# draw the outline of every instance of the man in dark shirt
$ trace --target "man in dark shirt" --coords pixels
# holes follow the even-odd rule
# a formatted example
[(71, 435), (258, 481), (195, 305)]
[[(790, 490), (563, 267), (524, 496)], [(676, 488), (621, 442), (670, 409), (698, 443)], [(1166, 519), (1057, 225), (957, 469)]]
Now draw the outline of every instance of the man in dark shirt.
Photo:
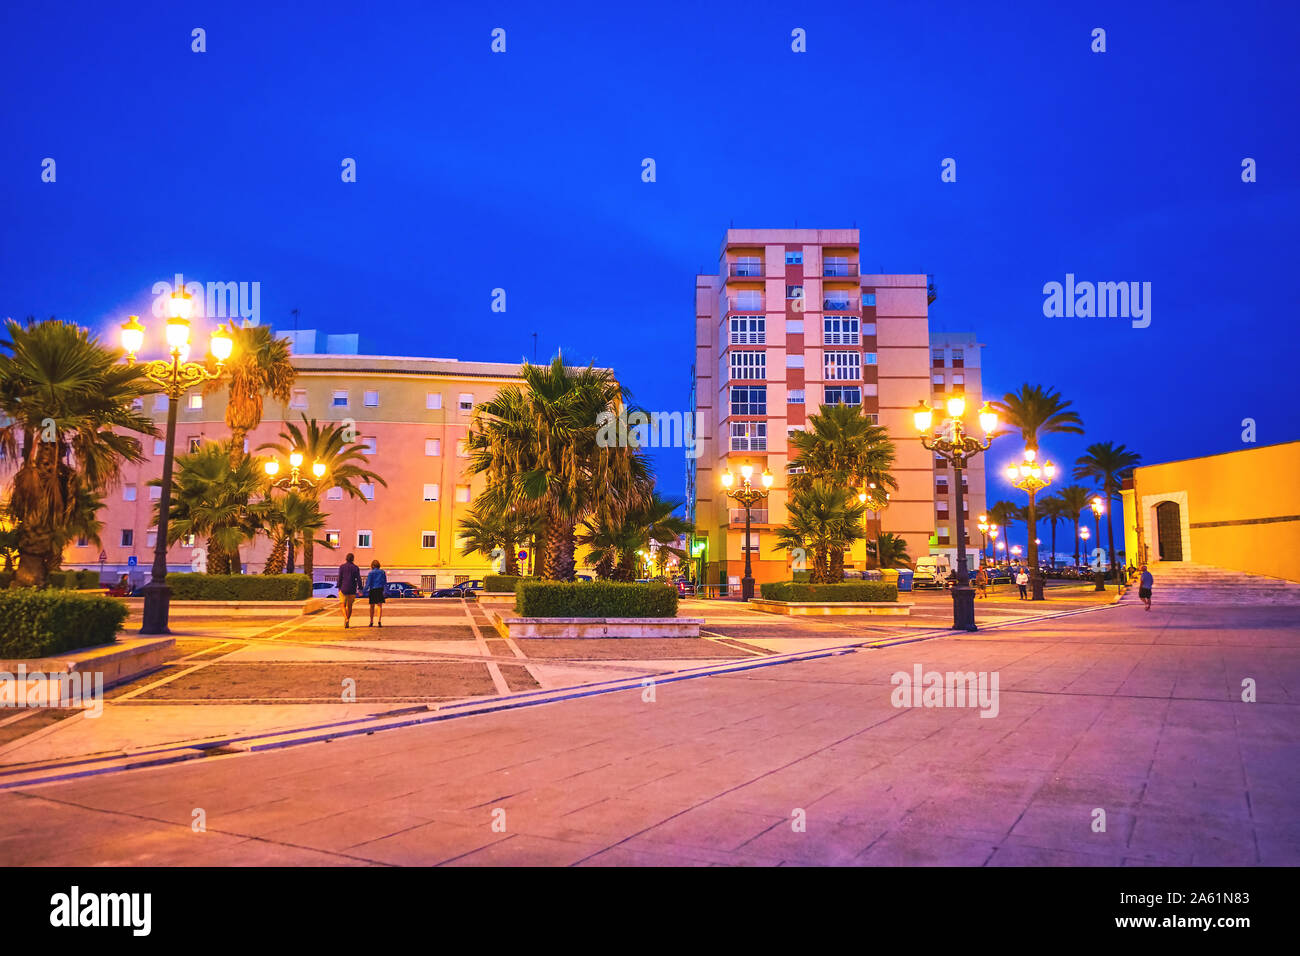
[(354, 562), (354, 553), (348, 553), (343, 564), (339, 566), (338, 581), (338, 589), (340, 594), (344, 612), (344, 627), (349, 628), (354, 603), (362, 584), (360, 570)]
[(1144, 604), (1147, 612), (1151, 611), (1151, 601), (1153, 582), (1153, 576), (1147, 568), (1146, 564), (1141, 564), (1141, 576), (1139, 582), (1139, 597)]

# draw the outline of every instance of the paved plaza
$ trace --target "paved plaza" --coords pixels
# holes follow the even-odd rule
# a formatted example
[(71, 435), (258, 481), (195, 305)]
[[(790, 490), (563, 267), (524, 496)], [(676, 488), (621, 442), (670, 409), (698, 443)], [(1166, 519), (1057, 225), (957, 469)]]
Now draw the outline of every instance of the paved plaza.
[[(1032, 619), (970, 634), (940, 633), (943, 595), (923, 598), (926, 610), (905, 624), (845, 620), (771, 621), (731, 603), (705, 609), (707, 637), (692, 658), (676, 647), (645, 648), (642, 661), (611, 658), (603, 648), (532, 650), (495, 641), (472, 606), (392, 606), (394, 625), (409, 614), (414, 637), (365, 635), (367, 667), (380, 647), (403, 663), (417, 644), (440, 643), (418, 666), (435, 670), (459, 661), (481, 671), (417, 680), (373, 677), (380, 694), (349, 704), (314, 701), (314, 690), (337, 675), (302, 680), (302, 703), (276, 696), (277, 679), (237, 669), (284, 653), (278, 633), (338, 657), (327, 616), (229, 634), (244, 656), (224, 656), (221, 643), (194, 652), (176, 674), (205, 659), (216, 662), (105, 709), (104, 728), (117, 719), (130, 747), (144, 750), (140, 715), (195, 712), (219, 738), (236, 714), (269, 711), (250, 725), (265, 730), (317, 721), (334, 729), (301, 746), (224, 747), (182, 762), (75, 777), (96, 759), (72, 753), (109, 742), (110, 730), (82, 734), (77, 716), (10, 739), (0, 754), (1, 863), (8, 865), (495, 865), (741, 864), (968, 865), (1300, 864), (1300, 627), (1291, 608), (1097, 606), (1080, 590), (1035, 607), (1000, 600), (980, 608), (984, 619)], [(891, 675), (921, 671), (989, 673), (1000, 681), (995, 717), (976, 707), (894, 706)], [(356, 717), (394, 713), (394, 704), (428, 685), (458, 690), (399, 729), (331, 724), (339, 707)], [(214, 702), (196, 676), (219, 667), (263, 696), (260, 703)], [(61, 781), (21, 784), (36, 768)], [(1241, 700), (1246, 680), (1255, 682), (1256, 702)]]

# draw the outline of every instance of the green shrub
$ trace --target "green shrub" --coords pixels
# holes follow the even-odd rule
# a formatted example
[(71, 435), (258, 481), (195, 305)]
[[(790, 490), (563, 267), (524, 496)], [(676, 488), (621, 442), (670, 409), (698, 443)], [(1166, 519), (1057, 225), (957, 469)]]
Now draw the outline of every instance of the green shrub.
[(811, 579), (811, 572), (806, 570), (802, 571), (796, 571), (792, 572), (794, 582), (803, 583), (808, 583)]
[(221, 575), (193, 573), (172, 573), (166, 579), (173, 600), (248, 601), (303, 600), (312, 595), (312, 581), (304, 574), (263, 575), (257, 574)]
[(48, 576), (47, 581), (49, 587), (83, 590), (88, 589), (96, 589), (100, 587), (99, 572), (90, 570), (68, 570), (51, 572)]
[(489, 574), (483, 577), (484, 591), (489, 592), (515, 592), (518, 584), (523, 581), (533, 581), (538, 579), (534, 577)]
[(517, 586), (516, 611), (524, 617), (623, 618), (671, 618), (676, 616), (678, 600), (677, 588), (664, 583), (637, 584), (602, 581), (578, 582), (524, 581)]
[(896, 584), (873, 581), (854, 581), (835, 584), (810, 584), (798, 582), (765, 583), (760, 586), (761, 597), (768, 600), (794, 602), (897, 602), (898, 590)]
[(11, 584), (14, 574), (13, 572), (0, 572), (0, 589), (7, 589)]
[(27, 658), (47, 656), (69, 650), (111, 643), (127, 617), (127, 607), (123, 602), (109, 597), (79, 594), (66, 590), (16, 589), (0, 592), (0, 658)]

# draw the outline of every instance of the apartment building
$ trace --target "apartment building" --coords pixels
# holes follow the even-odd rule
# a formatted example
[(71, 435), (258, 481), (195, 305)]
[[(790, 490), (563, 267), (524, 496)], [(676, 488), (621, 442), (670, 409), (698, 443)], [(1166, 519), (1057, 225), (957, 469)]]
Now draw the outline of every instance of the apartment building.
[[(956, 563), (958, 529), (964, 526), (968, 565), (971, 570), (977, 569), (982, 540), (978, 527), (979, 516), (986, 511), (985, 455), (977, 455), (962, 473), (963, 513), (961, 521), (956, 514), (955, 491), (955, 473), (945, 459), (935, 455), (934, 470), (935, 534), (928, 553), (946, 555), (954, 568)], [(930, 336), (931, 354), (930, 364), (932, 406), (942, 409), (949, 398), (957, 394), (965, 395), (968, 411), (967, 421), (975, 422), (974, 415), (984, 400), (981, 377), (981, 346), (972, 332), (932, 332)]]
[[(495, 395), (504, 385), (521, 382), (518, 365), (435, 358), (356, 355), (357, 335), (321, 337), (311, 330), (284, 334), (293, 342), (297, 380), (288, 404), (267, 399), (263, 423), (250, 435), (246, 448), (253, 454), (260, 444), (276, 440), (286, 421), (300, 422), (303, 415), (324, 422), (353, 421), (372, 469), (387, 483), (362, 486), (364, 501), (347, 497), (336, 487), (320, 496), (330, 521), (320, 535), (335, 546), (333, 550), (317, 545), (314, 556), (316, 580), (333, 580), (344, 554), (352, 551), (361, 567), (380, 559), (392, 581), (405, 581), (425, 587), (446, 586), (491, 571), (491, 563), (482, 555), (461, 556), (456, 526), (485, 481), (465, 474), (464, 446), (474, 405)], [(125, 466), (122, 484), (109, 492), (101, 513), (104, 569), (147, 580), (157, 538), (153, 515), (161, 489), (147, 483), (160, 476), (165, 441), (144, 439), (146, 462)], [(176, 434), (176, 452), (184, 453), (206, 441), (227, 439), (224, 391), (204, 397), (197, 388), (182, 398)], [(100, 548), (80, 540), (65, 551), (65, 567), (99, 568)], [(270, 543), (262, 536), (241, 551), (246, 573), (261, 572)], [(190, 571), (195, 543), (180, 542), (168, 551), (169, 570)], [(161, 432), (165, 429), (167, 403), (164, 396), (145, 400)]]
[[(721, 474), (750, 463), (758, 474), (766, 467), (775, 477), (768, 499), (753, 510), (750, 549), (754, 575), (759, 582), (788, 579), (791, 555), (776, 547), (775, 529), (786, 521), (788, 434), (807, 427), (807, 419), (822, 403), (856, 405), (891, 434), (897, 453), (894, 475), (900, 485), (879, 517), (879, 529), (903, 536), (913, 557), (931, 552), (931, 540), (940, 529), (934, 456), (923, 447), (911, 424), (915, 404), (934, 395), (928, 309), (934, 298), (934, 285), (922, 274), (865, 274), (861, 271), (859, 233), (857, 229), (729, 229), (722, 242), (718, 272), (696, 276), (696, 349), (692, 402), (703, 423), (701, 456), (689, 464), (687, 485), (697, 530), (698, 559), (708, 583), (736, 583), (743, 573), (745, 512), (722, 493)], [(845, 559), (849, 568), (865, 566), (865, 544), (859, 543)], [(982, 474), (967, 481), (980, 492), (970, 509), (984, 506)], [(949, 517), (954, 505), (945, 493)]]

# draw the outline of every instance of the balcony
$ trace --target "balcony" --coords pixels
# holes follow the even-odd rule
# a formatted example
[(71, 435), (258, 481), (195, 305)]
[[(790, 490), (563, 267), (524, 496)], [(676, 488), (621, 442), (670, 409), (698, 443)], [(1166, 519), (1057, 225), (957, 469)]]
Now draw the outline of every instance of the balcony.
[(859, 298), (852, 296), (828, 295), (823, 298), (822, 307), (824, 312), (853, 312), (859, 309)]
[(933, 274), (927, 274), (926, 278), (927, 284), (927, 300), (928, 304), (932, 304), (936, 301), (937, 295), (937, 290), (935, 280)]
[(823, 268), (823, 277), (830, 278), (846, 278), (857, 277), (859, 274), (859, 268), (857, 263), (824, 263)]
[(763, 296), (730, 296), (725, 299), (728, 312), (751, 313), (762, 313), (764, 309)]
[(748, 262), (742, 261), (729, 263), (728, 276), (735, 278), (763, 278), (764, 274), (764, 267), (762, 262)]
[[(765, 508), (753, 508), (750, 513), (751, 524), (765, 524), (769, 523), (769, 511)], [(729, 524), (743, 526), (745, 522), (745, 508), (729, 508)]]

